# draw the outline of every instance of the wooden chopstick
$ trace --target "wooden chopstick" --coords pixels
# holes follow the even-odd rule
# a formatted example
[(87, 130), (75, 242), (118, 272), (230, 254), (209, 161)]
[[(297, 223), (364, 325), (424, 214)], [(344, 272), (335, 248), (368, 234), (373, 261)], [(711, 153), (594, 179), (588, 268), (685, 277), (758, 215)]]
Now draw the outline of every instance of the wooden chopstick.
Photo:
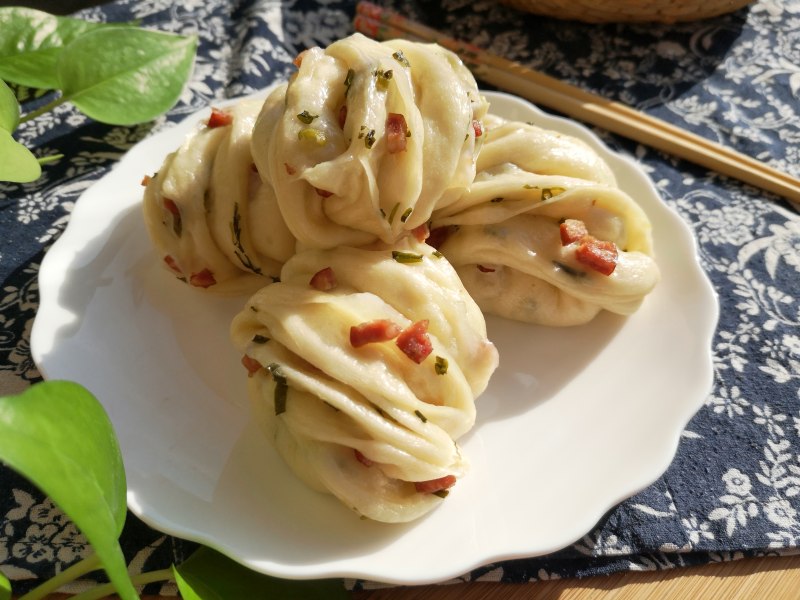
[(358, 3), (354, 25), (356, 30), (377, 39), (403, 38), (424, 42), (434, 42), (456, 53), (479, 79), (571, 117), (591, 124), (786, 198), (794, 202), (800, 202), (800, 180), (751, 157), (687, 131), (618, 102), (607, 99), (512, 61), (490, 53), (476, 46), (453, 39), (434, 29), (408, 19), (394, 12), (362, 0)]

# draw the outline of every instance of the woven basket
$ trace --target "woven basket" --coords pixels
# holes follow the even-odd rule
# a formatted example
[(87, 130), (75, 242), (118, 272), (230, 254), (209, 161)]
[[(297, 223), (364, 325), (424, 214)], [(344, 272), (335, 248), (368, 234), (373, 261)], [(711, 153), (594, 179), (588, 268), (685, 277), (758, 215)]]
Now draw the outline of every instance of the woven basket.
[(752, 2), (752, 0), (501, 0), (504, 4), (533, 13), (551, 17), (597, 23), (606, 22), (651, 22), (672, 23), (680, 21), (692, 21), (720, 15), (736, 10)]

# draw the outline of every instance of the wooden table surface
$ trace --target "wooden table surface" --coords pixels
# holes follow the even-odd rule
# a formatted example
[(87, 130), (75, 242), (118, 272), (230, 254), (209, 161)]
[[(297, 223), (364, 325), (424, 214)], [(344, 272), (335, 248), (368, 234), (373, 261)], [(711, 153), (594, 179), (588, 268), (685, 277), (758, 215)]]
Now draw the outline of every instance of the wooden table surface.
[(474, 583), (432, 586), (389, 588), (353, 593), (353, 600), (621, 600), (800, 600), (800, 555), (789, 557), (772, 557), (749, 559), (655, 572), (626, 573), (581, 579), (542, 581), (526, 584)]
[[(630, 572), (580, 579), (541, 581), (525, 584), (479, 583), (432, 585), (413, 587), (394, 587), (353, 592), (352, 600), (600, 600), (800, 600), (800, 555), (790, 556), (744, 559), (702, 566), (651, 572)], [(49, 600), (68, 600), (69, 596), (55, 593)], [(146, 596), (141, 600), (167, 600), (167, 597)], [(222, 599), (227, 600), (259, 600), (255, 599)]]

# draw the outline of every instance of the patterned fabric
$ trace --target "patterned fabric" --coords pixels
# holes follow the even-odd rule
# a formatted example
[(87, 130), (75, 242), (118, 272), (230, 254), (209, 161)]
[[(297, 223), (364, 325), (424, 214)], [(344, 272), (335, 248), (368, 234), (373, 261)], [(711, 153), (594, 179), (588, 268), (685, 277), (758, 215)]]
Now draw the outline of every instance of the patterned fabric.
[[(715, 384), (702, 409), (687, 426), (672, 466), (655, 484), (611, 510), (596, 528), (575, 544), (550, 556), (491, 564), (464, 575), (465, 580), (523, 581), (633, 570), (653, 570), (764, 554), (798, 552), (800, 537), (800, 216), (786, 201), (600, 130), (596, 131), (611, 147), (635, 157), (651, 177), (663, 197), (691, 226), (699, 243), (700, 260), (719, 295), (721, 316), (714, 343)], [(419, 1), (390, 3), (396, 10), (500, 54), (643, 110), (800, 176), (800, 0), (763, 0), (735, 13), (710, 20), (676, 25), (591, 25), (540, 18), (500, 6), (494, 1)], [(40, 180), (26, 185), (0, 184), (0, 394), (17, 392), (40, 378), (29, 352), (29, 336), (38, 301), (36, 277), (43, 254), (65, 228), (79, 194), (111, 169), (129, 148), (144, 137), (217, 100), (254, 91), (292, 72), (291, 60), (303, 47), (327, 44), (352, 32), (353, 3), (345, 0), (185, 0), (123, 0), (79, 13), (86, 19), (104, 21), (140, 20), (143, 25), (169, 31), (199, 34), (200, 43), (194, 75), (176, 107), (155, 122), (131, 128), (97, 125), (68, 104), (21, 127), (19, 139), (40, 154), (64, 153), (67, 159), (46, 167)], [(82, 536), (51, 502), (20, 477), (0, 468), (0, 566), (20, 592), (90, 552)], [(121, 540), (134, 572), (161, 568), (186, 556), (195, 545), (155, 532), (131, 515)], [(26, 112), (47, 100), (32, 97), (23, 104)]]

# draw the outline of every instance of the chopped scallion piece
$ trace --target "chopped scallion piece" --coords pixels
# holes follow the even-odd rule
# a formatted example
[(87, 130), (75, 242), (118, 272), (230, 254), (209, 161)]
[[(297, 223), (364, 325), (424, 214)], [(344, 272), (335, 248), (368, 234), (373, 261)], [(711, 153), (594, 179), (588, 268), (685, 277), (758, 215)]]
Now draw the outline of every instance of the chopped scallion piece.
[(365, 145), (367, 149), (371, 149), (373, 146), (376, 140), (375, 135), (375, 131), (374, 129), (370, 129), (370, 131), (366, 134), (365, 139)]
[(265, 368), (271, 375), (276, 385), (274, 392), (274, 404), (275, 414), (278, 415), (286, 411), (286, 402), (288, 390), (288, 384), (285, 376), (282, 371), (280, 366), (276, 363), (271, 363)]
[(401, 50), (399, 50), (392, 54), (393, 58), (406, 68), (410, 68), (410, 64), (409, 62)]
[(395, 204), (390, 212), (388, 219), (388, 223), (392, 224), (395, 217), (398, 209), (399, 207), (399, 202)]
[(396, 261), (403, 264), (408, 264), (422, 262), (423, 258), (422, 254), (409, 253), (411, 252), (398, 251), (394, 250), (396, 251), (392, 251), (392, 258)]
[(279, 415), (286, 411), (286, 404), (288, 389), (286, 382), (276, 381), (276, 386), (274, 392), (274, 404), (275, 414)]
[(415, 410), (415, 415), (424, 423), (426, 423), (428, 419), (425, 416), (421, 411), (417, 410)]
[(435, 371), (438, 375), (443, 375), (447, 373), (449, 364), (447, 359), (443, 357), (437, 356), (436, 355), (434, 367)]
[(270, 341), (270, 338), (267, 337), (259, 334), (256, 334), (252, 339), (253, 343), (262, 344), (266, 343)]
[(525, 189), (541, 189), (541, 201), (547, 200), (553, 197), (566, 191), (565, 188), (559, 187), (555, 187), (541, 188), (538, 186), (530, 184), (524, 184), (523, 187)]
[(303, 140), (307, 140), (312, 142), (320, 146), (325, 145), (326, 141), (326, 137), (324, 132), (316, 129), (310, 128), (303, 128), (298, 133), (298, 139)]
[(401, 222), (405, 223), (412, 213), (414, 208), (410, 207), (404, 211), (404, 212), (400, 218)]
[(320, 115), (314, 115), (305, 110), (296, 116), (299, 120), (305, 124), (310, 124)]
[(353, 69), (349, 69), (346, 75), (344, 82), (345, 88), (345, 97), (348, 94), (354, 78), (355, 73)]
[(553, 187), (551, 188), (543, 188), (542, 193), (542, 200), (546, 200), (552, 198), (552, 197), (562, 193), (566, 190), (560, 187)]
[(376, 70), (374, 73), (376, 77), (376, 83), (378, 90), (385, 91), (388, 87), (390, 81), (393, 77), (393, 71), (391, 70), (379, 71), (381, 70)]

